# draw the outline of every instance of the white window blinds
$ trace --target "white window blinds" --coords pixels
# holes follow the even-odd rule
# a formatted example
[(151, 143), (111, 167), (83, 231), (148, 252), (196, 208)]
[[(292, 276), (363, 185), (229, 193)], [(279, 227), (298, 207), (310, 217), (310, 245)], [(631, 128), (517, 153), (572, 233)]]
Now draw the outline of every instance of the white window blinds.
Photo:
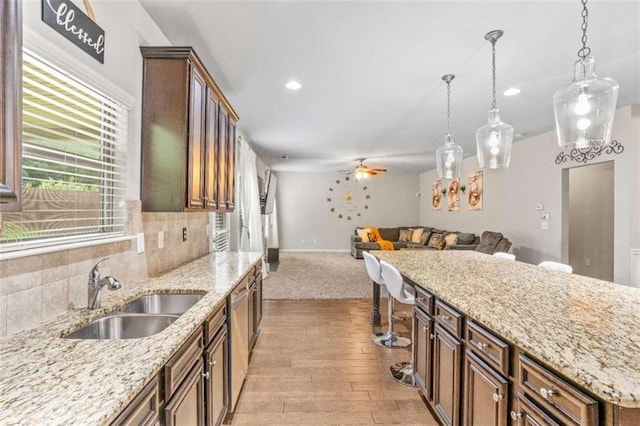
[(215, 226), (213, 238), (214, 238), (214, 251), (219, 252), (228, 252), (230, 248), (229, 228), (227, 222), (228, 214), (222, 213), (214, 213), (214, 226)]
[(127, 108), (57, 68), (36, 57), (25, 50), (23, 58), (23, 145), (22, 162), (23, 209), (21, 213), (3, 214), (0, 252), (36, 246), (52, 245), (66, 242), (102, 238), (124, 234), (126, 218), (125, 192), (126, 166)]

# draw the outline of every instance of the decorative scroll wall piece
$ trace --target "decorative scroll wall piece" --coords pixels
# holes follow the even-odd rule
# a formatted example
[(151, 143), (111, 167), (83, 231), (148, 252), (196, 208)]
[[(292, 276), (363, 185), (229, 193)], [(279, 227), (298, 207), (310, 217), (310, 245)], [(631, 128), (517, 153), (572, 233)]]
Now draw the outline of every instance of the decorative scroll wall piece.
[(435, 210), (441, 210), (442, 190), (442, 182), (443, 181), (439, 180), (433, 183), (432, 188), (432, 209)]
[(467, 180), (468, 204), (468, 209), (470, 210), (477, 211), (482, 210), (483, 198), (483, 171), (478, 171), (469, 175)]
[(451, 180), (448, 186), (447, 196), (448, 202), (448, 211), (459, 211), (460, 207), (460, 179), (456, 178)]
[(616, 140), (612, 140), (609, 144), (594, 145), (583, 148), (573, 148), (567, 154), (563, 151), (558, 154), (555, 160), (555, 164), (560, 164), (565, 162), (569, 159), (580, 163), (586, 163), (603, 154), (607, 155), (612, 154), (621, 154), (624, 150), (624, 146)]
[(330, 205), (330, 212), (337, 214), (337, 219), (344, 219), (348, 221), (361, 217), (363, 212), (369, 209), (369, 204), (371, 196), (368, 192), (368, 186), (363, 184), (350, 176), (345, 176), (335, 180), (333, 185), (329, 189), (329, 193), (326, 200)]

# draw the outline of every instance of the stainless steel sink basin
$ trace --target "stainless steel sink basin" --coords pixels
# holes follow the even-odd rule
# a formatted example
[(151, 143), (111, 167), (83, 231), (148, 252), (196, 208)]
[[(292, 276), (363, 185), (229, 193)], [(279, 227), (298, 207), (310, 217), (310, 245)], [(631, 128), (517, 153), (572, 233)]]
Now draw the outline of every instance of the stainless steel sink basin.
[(122, 312), (146, 314), (166, 314), (181, 315), (198, 302), (205, 295), (199, 294), (154, 294), (141, 297), (130, 302), (121, 309)]
[(159, 333), (175, 321), (179, 317), (176, 315), (151, 315), (123, 313), (124, 314), (114, 314), (95, 320), (87, 325), (65, 336), (66, 339), (132, 339), (150, 336)]

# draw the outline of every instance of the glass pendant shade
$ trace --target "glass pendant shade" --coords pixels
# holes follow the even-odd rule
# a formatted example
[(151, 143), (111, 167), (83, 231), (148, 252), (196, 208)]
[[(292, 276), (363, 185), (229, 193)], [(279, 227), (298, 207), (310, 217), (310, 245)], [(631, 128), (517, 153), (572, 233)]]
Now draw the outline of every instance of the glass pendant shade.
[(438, 175), (440, 179), (455, 179), (460, 177), (461, 167), (463, 156), (463, 150), (461, 146), (455, 145), (451, 134), (447, 134), (445, 137), (445, 144), (437, 149), (435, 155)]
[(477, 152), (480, 169), (495, 169), (509, 167), (514, 131), (512, 126), (501, 121), (498, 108), (489, 110), (489, 116), (488, 123), (481, 127), (476, 132)]
[(575, 64), (574, 78), (572, 83), (556, 92), (553, 97), (553, 101), (558, 141), (560, 148), (584, 148), (593, 145), (605, 144), (610, 143), (619, 85), (613, 80), (608, 78), (598, 78), (595, 73), (595, 60), (588, 56), (578, 60)]

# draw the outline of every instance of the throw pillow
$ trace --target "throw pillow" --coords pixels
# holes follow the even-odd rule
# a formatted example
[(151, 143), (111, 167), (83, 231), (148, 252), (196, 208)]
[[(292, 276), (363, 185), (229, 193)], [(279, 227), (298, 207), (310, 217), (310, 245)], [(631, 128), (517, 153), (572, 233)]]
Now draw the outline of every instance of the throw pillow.
[(430, 237), (428, 244), (429, 247), (437, 248), (440, 243), (440, 241), (444, 241), (444, 239), (443, 234), (439, 233), (433, 233)]
[(465, 245), (472, 244), (476, 236), (472, 233), (459, 233), (458, 236), (458, 244)]
[(413, 231), (414, 230), (409, 229), (403, 230), (405, 229), (401, 229), (399, 232), (399, 238), (398, 242), (410, 242), (412, 237)]
[(422, 233), (421, 237), (420, 242), (421, 245), (425, 245), (429, 241), (429, 237), (430, 237), (432, 233), (428, 228)]
[(455, 245), (456, 244), (458, 240), (458, 236), (454, 233), (447, 235), (444, 239), (447, 246)]
[(412, 243), (420, 243), (422, 235), (424, 231), (424, 229), (422, 228), (418, 228), (413, 230), (411, 240)]
[(439, 240), (436, 247), (434, 247), (438, 250), (443, 250), (445, 248), (446, 244), (446, 240), (447, 239), (443, 238)]
[(377, 240), (376, 235), (370, 232), (367, 234), (369, 242), (377, 242)]
[(361, 229), (357, 229), (357, 233), (360, 238), (361, 238), (362, 242), (370, 242), (370, 240), (368, 236), (370, 233), (370, 229), (368, 228), (359, 228)]

